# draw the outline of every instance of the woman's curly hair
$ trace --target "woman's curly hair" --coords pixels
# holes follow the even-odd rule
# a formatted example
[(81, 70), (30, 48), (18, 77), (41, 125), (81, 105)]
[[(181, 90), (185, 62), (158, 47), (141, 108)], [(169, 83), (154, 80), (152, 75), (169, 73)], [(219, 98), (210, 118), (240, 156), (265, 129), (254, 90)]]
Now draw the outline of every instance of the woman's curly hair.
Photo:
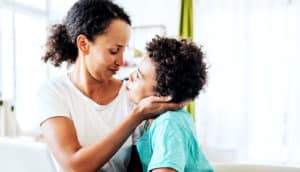
[(54, 66), (60, 66), (62, 62), (74, 63), (78, 55), (78, 51), (77, 47), (76, 42), (78, 35), (83, 34), (92, 42), (96, 35), (100, 35), (104, 33), (110, 24), (113, 20), (118, 19), (125, 21), (127, 24), (131, 25), (130, 19), (123, 9), (109, 0), (79, 0), (72, 6), (62, 24), (57, 24), (53, 25), (50, 29), (49, 35), (47, 39), (46, 46), (46, 51), (42, 59), (45, 62), (51, 61)]
[(156, 71), (156, 80), (157, 84), (154, 91), (158, 92), (161, 96), (172, 96), (172, 102), (181, 102), (190, 99), (194, 99), (199, 93), (206, 83), (207, 79), (207, 65), (204, 61), (204, 56), (201, 48), (196, 45), (192, 42), (185, 39), (179, 41), (175, 39), (162, 37), (157, 36), (149, 42), (147, 44), (146, 48), (148, 55), (152, 61), (155, 65)]

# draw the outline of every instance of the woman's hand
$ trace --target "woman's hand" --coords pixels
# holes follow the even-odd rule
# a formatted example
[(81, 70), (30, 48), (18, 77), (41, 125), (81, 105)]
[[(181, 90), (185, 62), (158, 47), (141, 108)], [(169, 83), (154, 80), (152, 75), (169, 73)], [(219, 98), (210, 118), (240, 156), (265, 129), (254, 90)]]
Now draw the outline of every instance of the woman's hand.
[(152, 118), (168, 110), (177, 110), (182, 108), (190, 102), (190, 100), (182, 102), (183, 103), (171, 103), (169, 102), (172, 98), (168, 96), (165, 97), (151, 96), (143, 99), (137, 104), (135, 108), (136, 108), (138, 116), (143, 120), (147, 119)]

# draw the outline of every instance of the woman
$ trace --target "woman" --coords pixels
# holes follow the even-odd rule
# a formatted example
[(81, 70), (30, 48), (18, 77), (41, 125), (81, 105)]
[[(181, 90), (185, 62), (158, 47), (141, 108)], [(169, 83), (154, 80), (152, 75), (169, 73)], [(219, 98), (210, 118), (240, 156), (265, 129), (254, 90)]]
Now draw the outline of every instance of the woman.
[[(203, 54), (200, 48), (194, 44), (184, 40), (180, 41), (169, 38), (157, 37), (146, 45), (147, 55), (142, 61), (137, 71), (131, 75), (127, 87), (130, 100), (137, 104), (144, 97), (156, 95), (165, 96), (172, 96), (172, 102), (179, 102), (195, 98), (206, 83), (207, 74), (206, 69), (206, 64), (203, 60)], [(190, 114), (181, 109), (176, 111), (170, 111), (163, 113), (158, 117), (154, 119), (147, 120), (142, 131), (142, 135), (136, 142), (137, 151), (139, 155), (142, 168), (143, 169), (139, 171), (150, 172), (213, 172), (213, 170), (202, 152), (197, 139), (193, 122)]]
[(57, 24), (52, 26), (47, 42), (46, 48), (46, 52), (42, 59), (46, 62), (52, 62), (55, 66), (59, 66), (64, 62), (71, 64), (75, 64), (73, 70), (63, 76), (52, 79), (44, 84), (39, 91), (38, 102), (40, 127), (44, 138), (55, 158), (64, 171), (89, 172), (98, 170), (102, 171), (117, 172), (126, 171), (126, 167), (129, 158), (131, 142), (131, 138), (128, 138), (134, 129), (144, 120), (153, 117), (157, 114), (168, 109), (178, 109), (184, 105), (168, 103), (169, 97), (149, 97), (144, 99), (133, 108), (131, 107), (126, 94), (123, 82), (113, 77), (123, 63), (123, 53), (128, 43), (130, 35), (130, 27), (131, 23), (129, 17), (120, 7), (108, 0), (78, 0), (71, 8), (62, 24)]

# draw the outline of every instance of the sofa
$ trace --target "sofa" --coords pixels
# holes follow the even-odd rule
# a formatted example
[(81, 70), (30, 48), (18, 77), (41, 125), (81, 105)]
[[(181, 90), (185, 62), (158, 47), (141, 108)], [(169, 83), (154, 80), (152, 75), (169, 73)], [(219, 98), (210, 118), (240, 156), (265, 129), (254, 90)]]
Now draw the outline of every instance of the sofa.
[(300, 166), (299, 168), (293, 167), (278, 166), (266, 165), (261, 165), (247, 164), (243, 164), (225, 163), (213, 163), (212, 165), (215, 170), (215, 172), (300, 172)]

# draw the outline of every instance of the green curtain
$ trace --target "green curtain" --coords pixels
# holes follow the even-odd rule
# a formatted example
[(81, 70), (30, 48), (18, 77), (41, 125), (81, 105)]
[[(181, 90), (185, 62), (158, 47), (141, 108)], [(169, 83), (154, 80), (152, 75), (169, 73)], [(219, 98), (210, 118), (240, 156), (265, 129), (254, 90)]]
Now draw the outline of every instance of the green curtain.
[[(181, 6), (180, 21), (179, 32), (179, 36), (180, 38), (193, 39), (193, 0), (181, 0)], [(186, 106), (186, 110), (192, 115), (193, 119), (195, 119), (195, 104), (196, 103), (192, 102), (190, 104)]]
[(180, 20), (179, 33), (181, 38), (184, 38), (193, 39), (193, 7), (192, 0), (181, 0), (181, 9)]

